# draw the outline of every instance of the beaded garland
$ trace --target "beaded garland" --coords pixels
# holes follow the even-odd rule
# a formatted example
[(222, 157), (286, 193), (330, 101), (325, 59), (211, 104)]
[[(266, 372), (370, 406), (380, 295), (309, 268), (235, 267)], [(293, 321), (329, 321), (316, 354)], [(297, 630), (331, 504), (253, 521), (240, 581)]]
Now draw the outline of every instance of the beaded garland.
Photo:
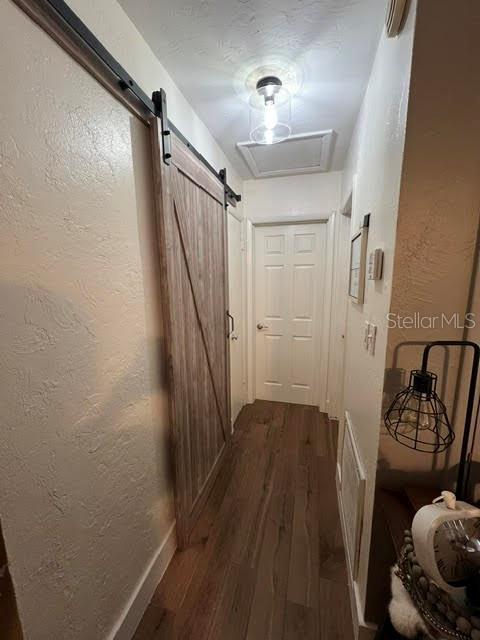
[(439, 589), (437, 585), (426, 576), (416, 558), (411, 532), (407, 530), (404, 537), (404, 544), (398, 562), (396, 574), (400, 579), (426, 624), (438, 633), (443, 634), (441, 638), (460, 640), (480, 640), (480, 618), (465, 606), (461, 606), (451, 598), (449, 594)]

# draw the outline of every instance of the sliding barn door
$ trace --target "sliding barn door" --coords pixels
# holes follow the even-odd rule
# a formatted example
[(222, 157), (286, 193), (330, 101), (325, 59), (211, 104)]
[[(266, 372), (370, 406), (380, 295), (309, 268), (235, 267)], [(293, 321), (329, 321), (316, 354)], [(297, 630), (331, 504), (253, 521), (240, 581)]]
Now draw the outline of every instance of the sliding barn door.
[(229, 405), (229, 370), (226, 314), (227, 310), (226, 215), (223, 184), (173, 135), (170, 165), (163, 163), (161, 133), (158, 122), (154, 122), (154, 161), (156, 174), (158, 223), (162, 272), (167, 347), (169, 354), (170, 393), (174, 451), (177, 534), (179, 546), (184, 548), (213, 481), (230, 432)]

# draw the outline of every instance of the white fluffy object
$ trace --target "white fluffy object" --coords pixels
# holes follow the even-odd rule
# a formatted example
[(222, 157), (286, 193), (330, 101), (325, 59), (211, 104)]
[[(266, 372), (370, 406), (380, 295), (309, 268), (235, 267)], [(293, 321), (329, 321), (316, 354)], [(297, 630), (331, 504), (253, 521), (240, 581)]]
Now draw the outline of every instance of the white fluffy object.
[(391, 568), (391, 583), (392, 599), (389, 605), (389, 610), (391, 621), (396, 631), (407, 638), (414, 640), (420, 632), (427, 634), (427, 629), (423, 620), (414, 605), (408, 593), (405, 589), (400, 579), (396, 574), (397, 566)]

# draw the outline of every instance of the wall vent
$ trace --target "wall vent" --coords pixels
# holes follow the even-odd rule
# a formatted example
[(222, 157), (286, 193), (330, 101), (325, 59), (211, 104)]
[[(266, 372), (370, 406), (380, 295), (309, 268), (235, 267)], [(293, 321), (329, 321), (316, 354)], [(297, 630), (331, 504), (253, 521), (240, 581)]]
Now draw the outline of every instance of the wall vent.
[(386, 24), (386, 29), (388, 37), (396, 37), (402, 29), (404, 24), (407, 12), (407, 6), (408, 0), (390, 0), (387, 7)]
[(347, 559), (352, 580), (355, 580), (357, 576), (360, 546), (362, 532), (365, 491), (365, 475), (356, 444), (349, 414), (345, 413), (345, 428), (339, 473), (340, 487), (340, 502)]
[(271, 145), (264, 145), (249, 141), (237, 143), (237, 147), (242, 156), (255, 178), (261, 178), (329, 171), (335, 136), (334, 130), (327, 130), (293, 135), (283, 142)]

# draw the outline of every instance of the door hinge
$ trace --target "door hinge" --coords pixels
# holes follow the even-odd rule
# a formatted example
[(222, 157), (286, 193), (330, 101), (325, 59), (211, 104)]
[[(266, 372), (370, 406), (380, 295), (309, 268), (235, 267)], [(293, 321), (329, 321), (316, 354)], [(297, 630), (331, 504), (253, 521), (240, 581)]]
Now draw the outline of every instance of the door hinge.
[(167, 103), (165, 89), (161, 89), (152, 93), (152, 100), (154, 104), (156, 116), (160, 119), (161, 126), (163, 153), (163, 160), (165, 164), (170, 165), (171, 155), (171, 134), (169, 126), (167, 111)]

